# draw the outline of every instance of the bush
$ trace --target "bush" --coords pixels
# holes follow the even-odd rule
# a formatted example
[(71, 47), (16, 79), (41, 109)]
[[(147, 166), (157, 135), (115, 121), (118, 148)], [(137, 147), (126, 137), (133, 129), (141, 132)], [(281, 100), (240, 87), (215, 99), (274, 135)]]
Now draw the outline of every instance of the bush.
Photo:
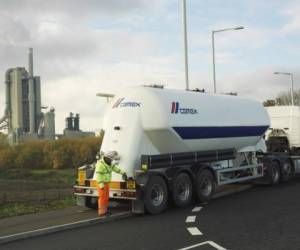
[(17, 155), (16, 152), (15, 148), (10, 147), (6, 147), (8, 148), (2, 149), (0, 151), (0, 169), (11, 168), (15, 168), (16, 164), (15, 165), (16, 155)]
[(0, 150), (3, 149), (7, 148), (8, 146), (7, 136), (0, 132)]
[(42, 168), (45, 166), (41, 166), (43, 162), (44, 155), (43, 152), (43, 148), (45, 144), (45, 142), (41, 141), (35, 141), (37, 142), (32, 142), (20, 145), (15, 147), (16, 151), (17, 151), (15, 163), (15, 168), (34, 169), (38, 169), (42, 167)]
[(0, 169), (10, 168), (25, 169), (50, 169), (52, 168), (57, 169), (72, 168), (80, 166), (84, 164), (92, 163), (95, 159), (95, 155), (100, 149), (102, 141), (102, 136), (98, 137), (92, 137), (76, 139), (65, 139), (54, 141), (35, 141), (21, 144), (11, 147), (0, 148)]

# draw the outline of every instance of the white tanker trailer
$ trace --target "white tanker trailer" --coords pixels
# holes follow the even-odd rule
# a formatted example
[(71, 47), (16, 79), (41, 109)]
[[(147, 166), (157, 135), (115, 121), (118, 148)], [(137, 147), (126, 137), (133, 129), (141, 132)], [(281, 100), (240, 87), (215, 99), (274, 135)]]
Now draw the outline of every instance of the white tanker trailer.
[[(270, 183), (278, 183), (280, 179), (287, 180), (293, 171), (300, 170), (295, 165), (297, 161), (291, 161), (288, 156), (278, 157), (267, 154), (263, 137), (270, 124), (269, 117), (264, 107), (258, 102), (250, 99), (227, 95), (213, 95), (192, 91), (172, 90), (148, 87), (137, 87), (120, 91), (109, 104), (104, 119), (104, 138), (101, 149), (102, 152), (117, 151), (120, 157), (119, 166), (127, 173), (129, 180), (124, 182), (119, 175), (113, 175), (110, 185), (110, 199), (127, 199), (132, 200), (132, 207), (134, 212), (141, 213), (145, 210), (152, 214), (161, 213), (166, 207), (171, 198), (178, 207), (184, 207), (190, 205), (193, 192), (198, 200), (204, 202), (211, 198), (217, 186), (260, 178), (266, 176)], [(92, 207), (96, 206), (97, 194), (94, 168), (85, 166), (79, 169), (78, 183), (75, 187), (75, 194), (78, 198), (78, 203)]]

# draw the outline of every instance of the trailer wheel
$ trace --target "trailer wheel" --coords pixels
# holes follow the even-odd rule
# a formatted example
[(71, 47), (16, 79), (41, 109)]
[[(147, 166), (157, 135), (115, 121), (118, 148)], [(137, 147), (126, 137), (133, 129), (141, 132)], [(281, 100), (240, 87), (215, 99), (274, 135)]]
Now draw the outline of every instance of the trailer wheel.
[(92, 209), (98, 209), (98, 201), (97, 197), (86, 197), (85, 202), (85, 206)]
[(215, 179), (212, 173), (208, 169), (204, 169), (197, 174), (196, 181), (196, 193), (197, 197), (200, 202), (206, 202), (210, 200), (214, 192), (216, 185)]
[(284, 164), (281, 171), (281, 180), (283, 181), (287, 181), (291, 178), (292, 172), (292, 166), (290, 162), (288, 162), (284, 163)]
[(188, 174), (184, 173), (181, 173), (174, 179), (173, 184), (172, 194), (174, 202), (177, 207), (185, 207), (189, 205), (190, 205), (192, 198), (192, 182)]
[(167, 186), (163, 178), (159, 176), (153, 176), (149, 181), (146, 187), (145, 196), (145, 201), (144, 199), (146, 211), (147, 210), (150, 214), (158, 214), (165, 210), (167, 206), (168, 194)]
[(267, 178), (270, 185), (275, 185), (279, 183), (280, 179), (280, 166), (278, 162), (277, 161), (273, 161), (268, 167), (267, 172)]

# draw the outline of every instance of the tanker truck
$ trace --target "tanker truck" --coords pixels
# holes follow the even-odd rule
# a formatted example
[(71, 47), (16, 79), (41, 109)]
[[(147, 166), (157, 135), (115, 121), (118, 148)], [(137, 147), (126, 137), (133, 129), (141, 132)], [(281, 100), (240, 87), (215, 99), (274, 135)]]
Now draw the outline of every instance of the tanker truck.
[[(263, 137), (270, 125), (269, 117), (265, 108), (257, 101), (236, 96), (226, 95), (214, 95), (198, 92), (145, 87), (134, 87), (123, 90), (116, 94), (108, 105), (104, 120), (104, 138), (101, 148), (101, 152), (117, 151), (120, 156), (119, 165), (127, 174), (129, 178), (125, 181), (118, 175), (113, 174), (110, 186), (110, 200), (130, 200), (132, 205), (132, 211), (136, 213), (143, 213), (158, 214), (165, 210), (170, 200), (178, 207), (184, 207), (189, 206), (194, 198), (201, 202), (209, 202), (217, 186), (254, 180), (262, 178), (270, 184), (276, 184), (282, 181), (286, 181), (295, 173), (300, 172), (300, 158), (290, 156), (284, 153), (275, 155), (267, 152)], [(78, 204), (96, 208), (98, 196), (94, 165), (88, 165), (79, 168), (77, 184), (74, 188)]]

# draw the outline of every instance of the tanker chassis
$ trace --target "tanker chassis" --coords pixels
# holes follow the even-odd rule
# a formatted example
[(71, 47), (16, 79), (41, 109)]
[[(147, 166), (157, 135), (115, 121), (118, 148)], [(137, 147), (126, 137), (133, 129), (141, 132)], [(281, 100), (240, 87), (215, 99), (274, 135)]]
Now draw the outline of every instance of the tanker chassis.
[[(237, 154), (234, 149), (226, 149), (222, 150), (217, 150), (156, 155), (141, 155), (141, 170), (137, 170), (135, 178), (130, 179), (126, 182), (114, 182), (110, 183), (110, 189), (113, 193), (112, 200), (126, 199), (132, 201), (132, 211), (135, 213), (144, 213), (145, 210), (151, 214), (160, 213), (167, 208), (168, 201), (173, 200), (176, 206), (181, 207), (185, 207), (191, 204), (193, 198), (200, 202), (208, 202), (213, 195), (216, 187), (227, 184), (238, 183), (257, 179), (261, 179), (266, 183), (273, 185), (279, 184), (280, 182), (287, 181), (295, 174), (300, 173), (300, 156), (290, 156), (286, 154), (257, 154), (251, 153)], [(84, 205), (91, 208), (96, 208), (98, 196), (95, 181), (91, 179), (84, 179), (83, 185), (76, 185), (74, 188), (78, 199), (79, 205)], [(79, 180), (89, 172), (92, 173), (94, 168), (90, 166), (86, 166), (79, 170)], [(239, 161), (240, 165), (233, 165)]]
[[(119, 166), (129, 175), (128, 181), (124, 181), (114, 174), (110, 187), (110, 200), (131, 200), (133, 213), (143, 213), (158, 214), (165, 210), (170, 200), (178, 207), (185, 207), (191, 204), (193, 198), (201, 202), (209, 202), (217, 186), (255, 180), (263, 180), (268, 183), (274, 185), (282, 181), (287, 181), (295, 174), (300, 173), (300, 157), (290, 155), (286, 153), (273, 153), (267, 152), (263, 137), (270, 124), (269, 117), (263, 106), (257, 102), (252, 100), (233, 96), (211, 95), (187, 91), (156, 89), (141, 87), (120, 92), (109, 105), (105, 118), (104, 127), (105, 133), (101, 151), (117, 151), (120, 156)], [(77, 183), (74, 187), (77, 203), (89, 207), (96, 208), (98, 196), (94, 170), (94, 165), (87, 165), (79, 168)]]

